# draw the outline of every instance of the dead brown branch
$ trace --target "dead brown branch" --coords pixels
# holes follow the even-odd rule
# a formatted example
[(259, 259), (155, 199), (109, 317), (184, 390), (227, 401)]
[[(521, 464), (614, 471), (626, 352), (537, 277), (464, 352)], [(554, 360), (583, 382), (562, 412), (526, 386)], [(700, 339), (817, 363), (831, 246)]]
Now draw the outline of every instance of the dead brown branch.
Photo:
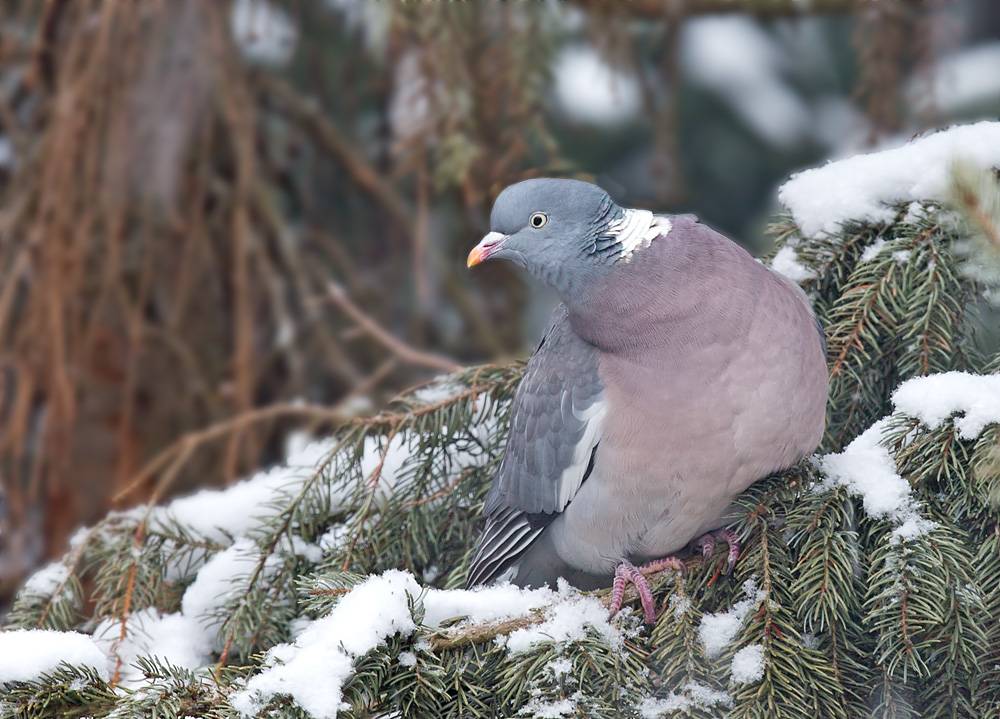
[(334, 283), (329, 283), (329, 299), (368, 335), (404, 362), (445, 372), (454, 372), (460, 370), (462, 366), (444, 357), (412, 348), (393, 336), (367, 315), (350, 300), (343, 288)]

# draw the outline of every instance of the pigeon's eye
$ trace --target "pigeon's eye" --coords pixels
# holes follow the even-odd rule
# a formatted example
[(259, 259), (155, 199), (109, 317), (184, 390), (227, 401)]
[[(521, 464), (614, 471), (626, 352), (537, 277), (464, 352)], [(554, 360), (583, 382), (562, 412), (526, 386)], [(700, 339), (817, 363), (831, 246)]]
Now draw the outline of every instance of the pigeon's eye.
[(544, 213), (536, 212), (530, 216), (529, 221), (530, 225), (534, 228), (540, 228), (544, 226), (547, 222), (547, 217)]

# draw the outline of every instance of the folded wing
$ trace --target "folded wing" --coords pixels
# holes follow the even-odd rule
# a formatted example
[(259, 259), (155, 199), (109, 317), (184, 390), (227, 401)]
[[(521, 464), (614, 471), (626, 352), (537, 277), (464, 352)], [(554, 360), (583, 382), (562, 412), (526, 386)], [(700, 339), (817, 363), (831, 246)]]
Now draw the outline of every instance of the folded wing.
[(601, 434), (602, 420), (606, 409), (603, 384), (598, 375), (598, 357), (596, 349), (577, 335), (569, 323), (565, 306), (559, 305), (541, 341), (529, 362), (523, 379), (515, 395), (506, 449), (484, 507), (487, 524), (471, 566), (468, 581), (469, 586), (490, 583), (505, 576), (551, 521), (569, 504), (592, 469)]

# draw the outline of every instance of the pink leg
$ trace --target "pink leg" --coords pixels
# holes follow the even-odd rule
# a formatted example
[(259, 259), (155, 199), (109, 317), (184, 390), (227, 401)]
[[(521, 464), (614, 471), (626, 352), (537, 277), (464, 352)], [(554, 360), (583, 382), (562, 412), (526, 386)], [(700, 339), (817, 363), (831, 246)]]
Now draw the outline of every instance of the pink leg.
[(683, 563), (675, 557), (666, 557), (637, 567), (626, 560), (617, 566), (612, 591), (612, 599), (609, 616), (613, 617), (621, 608), (627, 583), (631, 581), (636, 587), (639, 594), (644, 613), (646, 623), (654, 624), (656, 620), (655, 600), (645, 576), (667, 569), (683, 570)]
[(703, 558), (707, 559), (714, 553), (717, 540), (721, 539), (725, 541), (728, 547), (727, 564), (725, 574), (731, 573), (739, 557), (741, 546), (737, 535), (734, 531), (724, 528), (706, 534), (694, 541), (694, 547), (701, 549)]

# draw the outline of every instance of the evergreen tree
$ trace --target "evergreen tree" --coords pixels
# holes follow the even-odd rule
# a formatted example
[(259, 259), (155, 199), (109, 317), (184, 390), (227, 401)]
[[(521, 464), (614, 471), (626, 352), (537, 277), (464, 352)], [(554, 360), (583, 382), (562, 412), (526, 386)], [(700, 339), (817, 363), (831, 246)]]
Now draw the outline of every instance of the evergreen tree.
[[(477, 536), (480, 508), (502, 452), (510, 404), (524, 365), (476, 367), (404, 395), (378, 416), (349, 421), (299, 459), (313, 471), (274, 470), (225, 493), (114, 515), (76, 537), (70, 554), (30, 582), (8, 618), (11, 629), (75, 630), (96, 637), (119, 658), (111, 669), (82, 661), (4, 685), (0, 713), (13, 716), (315, 716), (485, 717), (490, 716), (999, 717), (1000, 701), (1000, 409), (976, 404), (999, 387), (1000, 355), (982, 335), (981, 323), (999, 286), (997, 177), (956, 167), (951, 200), (900, 204), (891, 223), (853, 222), (828, 235), (808, 236), (787, 216), (775, 223), (778, 250), (795, 261), (827, 334), (832, 383), (824, 455), (753, 484), (740, 498), (742, 553), (733, 575), (722, 575), (722, 550), (706, 561), (692, 556), (684, 573), (664, 572), (652, 583), (662, 612), (653, 628), (642, 625), (635, 605), (610, 623), (606, 620), (607, 592), (489, 590), (467, 594), (461, 588)], [(166, 650), (166, 633), (178, 642), (200, 642), (201, 667), (184, 668), (149, 653)], [(254, 491), (269, 498), (248, 517), (233, 511)]]

